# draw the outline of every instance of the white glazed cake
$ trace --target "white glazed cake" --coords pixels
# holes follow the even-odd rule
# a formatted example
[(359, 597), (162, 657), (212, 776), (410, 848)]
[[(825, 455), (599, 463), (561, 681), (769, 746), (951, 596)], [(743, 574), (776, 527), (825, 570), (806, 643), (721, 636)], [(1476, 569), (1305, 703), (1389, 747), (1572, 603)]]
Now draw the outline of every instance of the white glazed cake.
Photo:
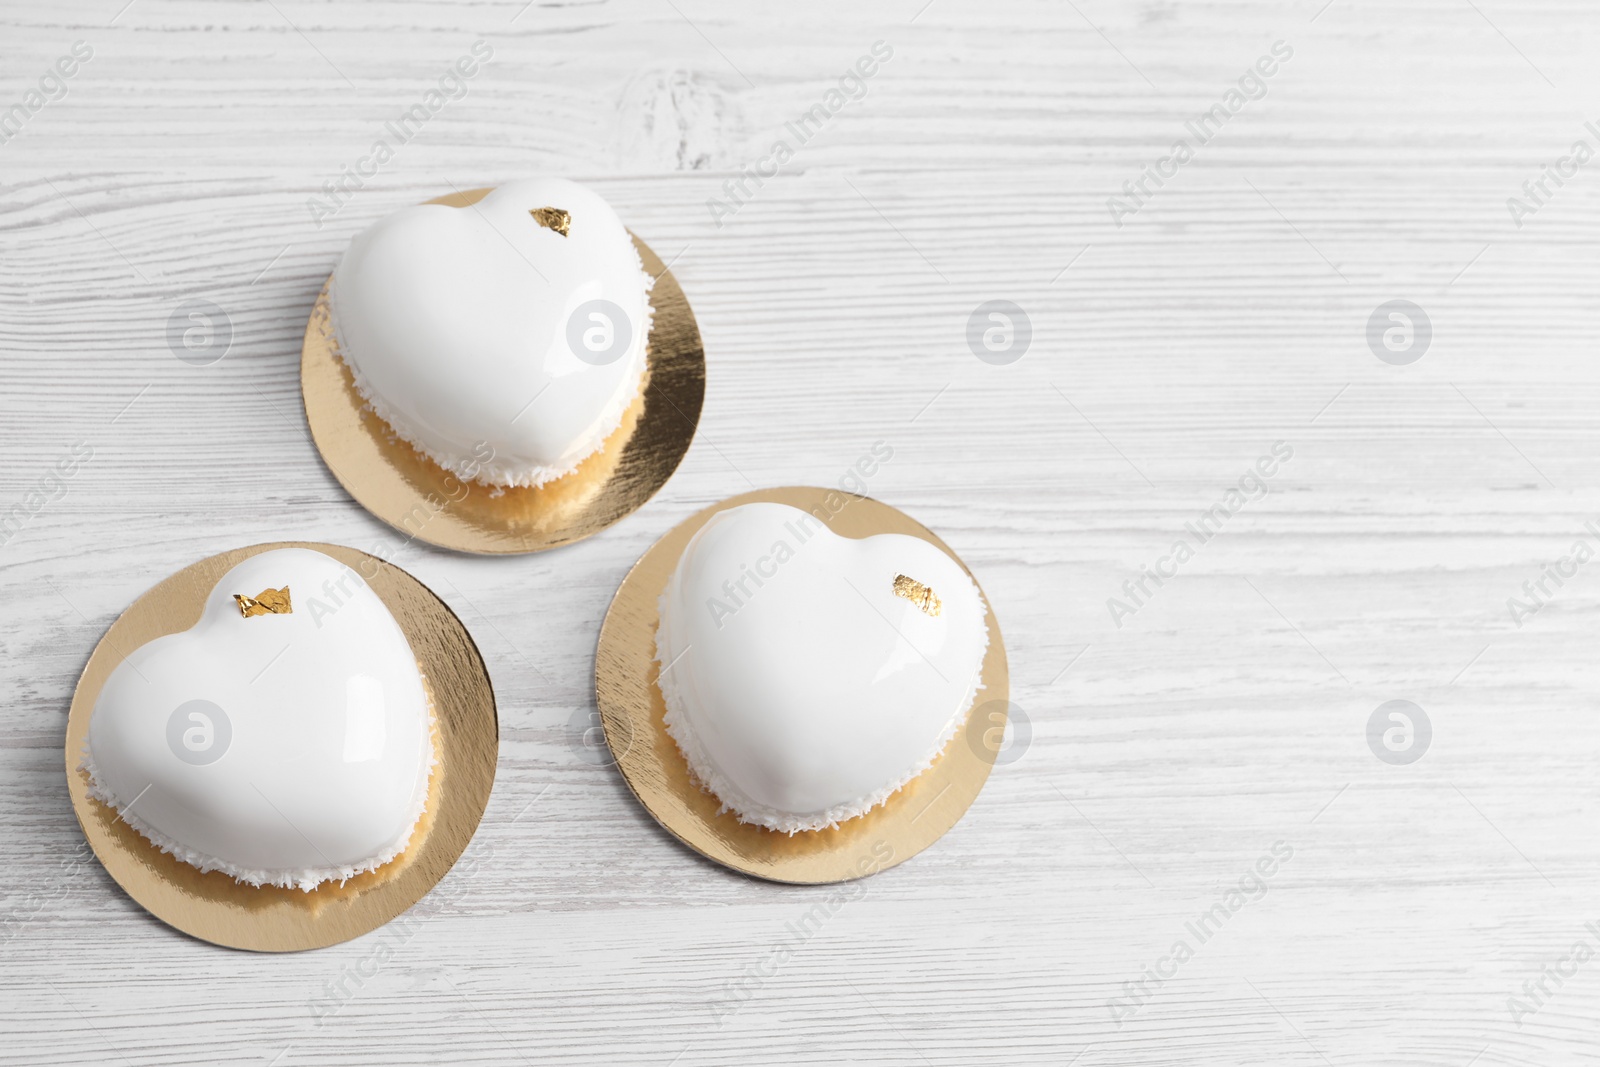
[(200, 620), (189, 630), (158, 638), (132, 651), (107, 679), (92, 711), (83, 763), (90, 779), (89, 792), (162, 850), (203, 871), (220, 871), (243, 883), (310, 889), (380, 868), (405, 850), (426, 808), (434, 757), (431, 709), (420, 669), (403, 632), (382, 601), (352, 568), (309, 548), (284, 548), (258, 553), (231, 569), (209, 593)]
[(407, 207), (380, 220), (353, 240), (333, 274), (328, 293), (331, 324), (340, 351), (362, 396), (395, 433), (442, 467), (463, 478), (499, 486), (539, 486), (573, 472), (583, 460), (601, 449), (641, 390), (652, 314), (649, 295), (652, 283), (624, 226), (608, 203), (586, 187), (564, 179), (531, 179), (500, 186), (474, 205), (462, 208), (428, 204)]
[(977, 694), (988, 637), (983, 600), (977, 586), (957, 563), (929, 542), (894, 533), (853, 540), (833, 534), (816, 516), (776, 503), (751, 503), (719, 512), (691, 538), (660, 600), (656, 650), (666, 726), (698, 781), (742, 821), (790, 834), (830, 827), (868, 812), (929, 767), (963, 724)]

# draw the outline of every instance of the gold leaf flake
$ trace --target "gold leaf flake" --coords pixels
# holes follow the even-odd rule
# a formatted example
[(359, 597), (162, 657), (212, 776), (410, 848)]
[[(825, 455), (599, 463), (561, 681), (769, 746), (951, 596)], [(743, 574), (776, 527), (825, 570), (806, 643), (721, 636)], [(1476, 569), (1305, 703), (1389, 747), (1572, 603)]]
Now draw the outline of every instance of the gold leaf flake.
[(233, 597), (238, 602), (242, 616), (246, 618), (253, 616), (268, 614), (287, 614), (292, 613), (289, 587), (278, 589), (267, 588), (254, 597), (237, 594)]
[(942, 604), (931, 588), (903, 574), (897, 574), (893, 583), (894, 594), (910, 601), (928, 616), (940, 616)]
[(571, 217), (569, 212), (555, 207), (543, 207), (531, 209), (529, 213), (540, 226), (550, 229), (564, 237), (569, 236)]

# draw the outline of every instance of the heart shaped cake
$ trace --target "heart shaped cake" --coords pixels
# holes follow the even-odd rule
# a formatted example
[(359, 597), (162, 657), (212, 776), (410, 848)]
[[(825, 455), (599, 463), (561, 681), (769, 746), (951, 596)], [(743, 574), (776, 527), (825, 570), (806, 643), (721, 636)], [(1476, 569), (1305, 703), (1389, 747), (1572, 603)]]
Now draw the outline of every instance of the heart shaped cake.
[(660, 600), (656, 650), (666, 726), (698, 781), (742, 821), (791, 834), (822, 829), (866, 813), (929, 767), (962, 726), (977, 694), (988, 637), (985, 606), (978, 588), (959, 564), (931, 543), (898, 533), (851, 539), (834, 534), (818, 517), (787, 505), (753, 502), (715, 514), (690, 540)]
[(643, 386), (652, 309), (648, 298), (652, 283), (622, 222), (603, 198), (574, 181), (535, 178), (501, 186), (473, 205), (461, 208), (432, 204), (407, 207), (384, 218), (353, 239), (332, 276), (328, 291), (330, 319), (339, 351), (364, 399), (398, 436), (459, 478), (500, 486), (539, 486), (573, 472), (584, 459), (605, 447)]
[(243, 883), (310, 889), (378, 869), (406, 850), (426, 808), (434, 758), (430, 702), (412, 648), (385, 604), (353, 569), (325, 554), (300, 547), (261, 551), (228, 571), (209, 593), (200, 620), (188, 631), (166, 635), (133, 650), (107, 679), (92, 710), (83, 762), (91, 793), (158, 848), (203, 871), (221, 871)]

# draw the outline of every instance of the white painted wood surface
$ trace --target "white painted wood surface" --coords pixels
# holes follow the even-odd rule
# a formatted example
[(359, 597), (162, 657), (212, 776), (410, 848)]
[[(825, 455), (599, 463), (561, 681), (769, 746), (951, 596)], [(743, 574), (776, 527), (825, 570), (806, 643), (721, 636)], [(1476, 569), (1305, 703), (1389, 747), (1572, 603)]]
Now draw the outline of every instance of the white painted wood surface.
[[(246, 1064), (1291, 1064), (1542, 1065), (1593, 1062), (1600, 1047), (1600, 965), (1572, 947), (1600, 948), (1595, 648), (1600, 563), (1587, 564), (1519, 627), (1506, 606), (1600, 516), (1596, 360), (1600, 162), (1576, 171), (1518, 229), (1505, 205), (1600, 118), (1594, 51), (1600, 13), (1582, 0), (1180, 4), (1037, 0), (739, 5), (683, 0), (583, 4), (97, 1), (0, 8), (0, 110), (18, 102), (81, 39), (94, 54), (0, 151), (0, 512), (22, 501), (76, 441), (94, 455), (0, 550), (0, 916), (0, 1064)], [(410, 548), (398, 559), (460, 612), (485, 650), (501, 702), (502, 766), (474, 851), (406, 923), (326, 951), (267, 958), (211, 948), (155, 923), (82, 855), (61, 772), (65, 715), (75, 678), (106, 624), (160, 576), (222, 548), (289, 537), (383, 546), (395, 537), (342, 493), (307, 440), (297, 389), (299, 338), (315, 293), (351, 234), (397, 205), (542, 170), (593, 181), (676, 271), (697, 311), (711, 361), (706, 416), (687, 462), (654, 503), (601, 536), (565, 550), (507, 561)], [(576, 751), (598, 623), (623, 572), (658, 535), (701, 506), (752, 486), (833, 482), (878, 439), (895, 451), (867, 491), (920, 517), (963, 553), (998, 608), (1033, 740), (938, 847), (870, 881), (727, 1014), (717, 1010), (830, 892), (761, 884), (703, 864), (660, 832), (611, 771)], [(1281, 439), (1294, 458), (1134, 616), (1115, 626), (1105, 603)], [(320, 228), (306, 205), (479, 39), (494, 58)], [(894, 57), (720, 228), (706, 205), (881, 39)], [(1294, 51), (1253, 99), (1120, 229), (1106, 200), (1158, 159), (1279, 40)], [(1279, 840), (1293, 857), (1128, 1018), (1112, 1007)], [(1364, 740), (1368, 716), (1388, 699), (1415, 700), (1433, 721), (1432, 749), (1410, 767), (1380, 763)], [(180, 363), (166, 345), (167, 316), (189, 297), (227, 309), (233, 346), (211, 367)], [(967, 350), (967, 315), (990, 298), (1022, 305), (1035, 334), (1020, 362), (991, 367)], [(1372, 310), (1400, 297), (1427, 309), (1432, 347), (1410, 367), (1380, 363), (1364, 340)], [(316, 1003), (341, 981), (350, 994), (320, 1020)]]

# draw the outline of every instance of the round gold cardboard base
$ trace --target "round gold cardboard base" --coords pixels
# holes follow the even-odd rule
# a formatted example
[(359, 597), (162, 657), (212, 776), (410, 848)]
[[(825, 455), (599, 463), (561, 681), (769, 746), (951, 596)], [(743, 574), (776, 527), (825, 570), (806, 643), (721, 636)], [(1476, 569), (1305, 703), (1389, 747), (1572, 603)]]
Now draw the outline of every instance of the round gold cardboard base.
[[(316, 302), (305, 333), (302, 352), (302, 393), (312, 437), (325, 463), (351, 496), (374, 515), (408, 535), (445, 548), (474, 553), (504, 554), (542, 551), (589, 537), (638, 509), (666, 483), (688, 450), (700, 419), (705, 387), (705, 359), (696, 320), (678, 282), (643, 241), (633, 238), (645, 270), (656, 279), (651, 295), (654, 316), (648, 340), (647, 367), (643, 390), (602, 450), (584, 461), (575, 472), (539, 488), (496, 488), (460, 480), (402, 440), (368, 408), (338, 350), (330, 327), (326, 284)], [(469, 207), (492, 190), (481, 189), (430, 200), (458, 208)]]
[[(498, 758), (498, 723), (491, 683), (475, 644), (453, 612), (428, 589), (404, 571), (354, 549), (318, 543), (288, 542), (258, 545), (219, 554), (185, 568), (146, 592), (111, 626), (94, 651), (78, 683), (70, 709), (65, 748), (67, 778), (75, 813), (89, 843), (105, 869), (138, 904), (162, 921), (197, 938), (229, 947), (261, 951), (293, 951), (333, 945), (375, 930), (419, 901), (449, 871), (473, 837), (489, 798)], [(417, 659), (433, 700), (436, 758), (427, 812), (406, 852), (378, 870), (340, 884), (327, 882), (313, 891), (247, 886), (220, 872), (204, 873), (160, 851), (105, 805), (87, 796), (87, 773), (79, 769), (91, 714), (104, 683), (126, 654), (160, 636), (185, 630), (197, 623), (208, 593), (228, 570), (251, 555), (282, 547), (308, 547), (340, 560), (366, 579), (399, 623)]]
[(827, 830), (787, 835), (740, 822), (732, 812), (718, 813), (720, 801), (700, 788), (663, 723), (665, 709), (653, 654), (659, 599), (689, 540), (715, 513), (750, 502), (769, 501), (814, 511), (836, 533), (854, 539), (882, 533), (906, 534), (930, 542), (960, 564), (958, 556), (933, 533), (893, 507), (868, 498), (821, 488), (789, 487), (744, 493), (701, 511), (661, 538), (632, 568), (614, 598), (603, 623), (596, 654), (596, 694), (606, 740), (627, 784), (646, 809), (673, 835), (698, 853), (748, 875), (785, 883), (814, 884), (850, 880), (903, 862), (934, 843), (961, 818), (983, 787), (999, 749), (1009, 688), (1007, 661), (998, 622), (988, 607), (989, 644), (976, 708), (933, 766), (870, 813)]

